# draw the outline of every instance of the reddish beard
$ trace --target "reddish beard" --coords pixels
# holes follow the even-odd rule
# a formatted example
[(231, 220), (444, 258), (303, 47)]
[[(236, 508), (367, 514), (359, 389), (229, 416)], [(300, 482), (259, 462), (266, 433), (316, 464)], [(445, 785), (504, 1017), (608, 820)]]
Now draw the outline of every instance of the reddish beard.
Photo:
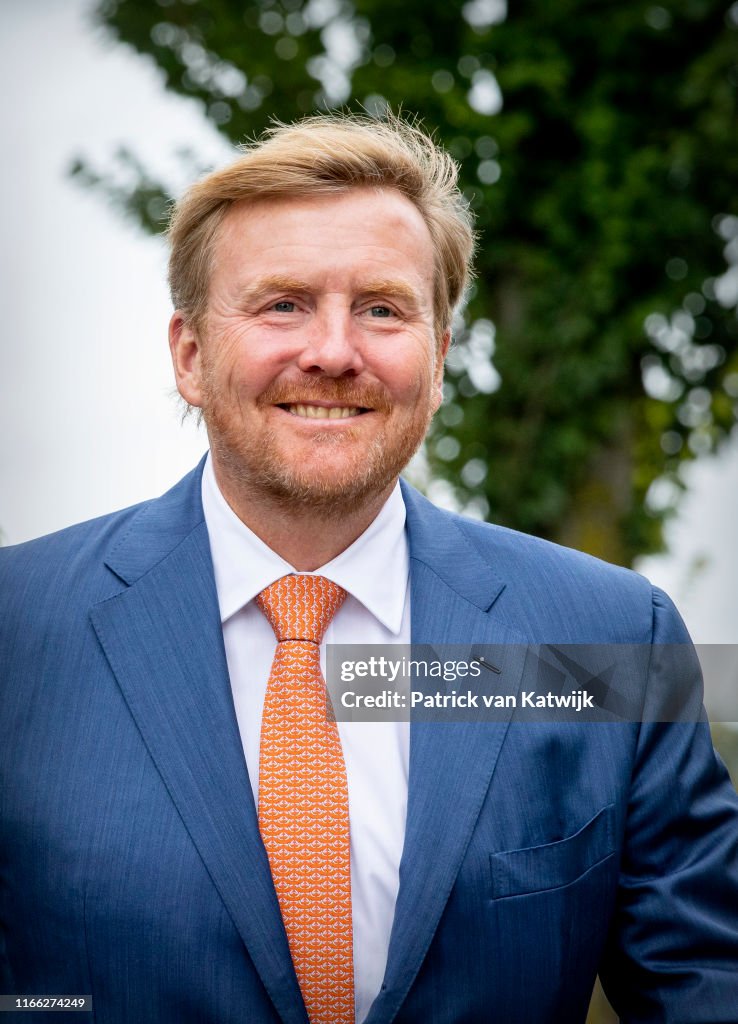
[(270, 499), (281, 505), (318, 514), (327, 519), (338, 518), (386, 492), (418, 449), (427, 431), (431, 417), (430, 391), (401, 422), (392, 423), (393, 402), (382, 384), (370, 382), (359, 385), (353, 380), (306, 376), (296, 381), (273, 382), (255, 401), (260, 409), (320, 401), (339, 404), (344, 407), (366, 409), (383, 418), (386, 426), (359, 448), (361, 415), (341, 421), (345, 426), (322, 429), (317, 425), (312, 437), (306, 436), (301, 443), (312, 445), (322, 453), (316, 465), (307, 460), (301, 463), (284, 455), (284, 439), (279, 430), (267, 426), (255, 437), (249, 435), (234, 416), (234, 395), (222, 393), (206, 370), (202, 384), (203, 415), (207, 425), (214, 456), (246, 500)]
[(257, 398), (257, 406), (262, 407), (280, 405), (295, 405), (319, 401), (335, 403), (347, 408), (368, 409), (383, 413), (390, 413), (392, 404), (385, 388), (381, 384), (367, 383), (359, 385), (352, 380), (326, 377), (313, 378), (308, 376), (298, 382), (274, 382)]

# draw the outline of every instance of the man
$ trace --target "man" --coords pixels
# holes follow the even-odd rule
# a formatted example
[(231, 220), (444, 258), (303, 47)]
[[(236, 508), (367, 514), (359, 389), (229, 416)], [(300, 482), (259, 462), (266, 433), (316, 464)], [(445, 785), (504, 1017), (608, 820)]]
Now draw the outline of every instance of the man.
[[(176, 208), (171, 226), (172, 356), (179, 392), (206, 420), (211, 454), (194, 472), (159, 499), (3, 552), (0, 905), (2, 992), (18, 995), (90, 995), (95, 1022), (219, 1022), (568, 1022), (583, 1021), (597, 971), (625, 1021), (738, 1021), (738, 802), (701, 721), (560, 723), (516, 720), (341, 722), (327, 715), (318, 651), (326, 643), (490, 645), (502, 655), (495, 669), (511, 690), (534, 690), (528, 644), (683, 645), (673, 688), (691, 708), (693, 660), (683, 626), (668, 599), (639, 576), (540, 541), (440, 512), (398, 479), (437, 410), (453, 311), (464, 292), (473, 234), (452, 161), (419, 131), (401, 123), (324, 116), (279, 129), (192, 188)], [(646, 702), (661, 660), (652, 656), (628, 682)]]

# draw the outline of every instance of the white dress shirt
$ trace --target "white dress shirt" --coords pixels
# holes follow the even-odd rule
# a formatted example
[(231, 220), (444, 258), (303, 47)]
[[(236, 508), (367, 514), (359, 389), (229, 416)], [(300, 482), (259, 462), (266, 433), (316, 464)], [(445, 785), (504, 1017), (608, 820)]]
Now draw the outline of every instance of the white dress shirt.
[[(399, 867), (405, 835), (409, 761), (409, 724), (405, 722), (338, 722), (348, 781), (356, 1023), (363, 1021), (383, 981), (399, 883)], [(254, 798), (258, 809), (259, 750), (263, 704), (276, 642), (271, 626), (253, 600), (262, 589), (295, 570), (255, 535), (232, 511), (218, 488), (209, 456), (202, 476), (202, 499), (210, 543), (228, 667), (239, 729)], [(405, 528), (405, 507), (398, 484), (374, 521), (350, 547), (315, 572), (343, 587), (349, 594), (328, 628), (320, 651), (325, 672), (325, 643), (356, 644), (410, 643), (409, 556)]]

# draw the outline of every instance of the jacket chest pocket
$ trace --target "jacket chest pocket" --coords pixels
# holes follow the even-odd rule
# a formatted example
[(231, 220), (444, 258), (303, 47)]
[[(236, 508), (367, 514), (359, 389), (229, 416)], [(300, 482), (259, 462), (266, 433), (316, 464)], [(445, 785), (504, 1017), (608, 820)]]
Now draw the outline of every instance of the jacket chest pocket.
[(607, 805), (572, 836), (544, 845), (490, 854), (492, 900), (556, 889), (572, 884), (615, 852), (614, 829), (614, 805)]

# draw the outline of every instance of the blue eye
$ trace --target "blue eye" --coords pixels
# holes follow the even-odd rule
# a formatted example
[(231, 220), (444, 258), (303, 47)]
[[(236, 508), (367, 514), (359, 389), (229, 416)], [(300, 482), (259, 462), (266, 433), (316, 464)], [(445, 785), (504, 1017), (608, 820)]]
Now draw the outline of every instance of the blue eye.
[(392, 316), (392, 311), (387, 307), (379, 305), (371, 307), (370, 313), (374, 317), (383, 318), (387, 318)]
[(272, 308), (277, 312), (290, 313), (295, 310), (295, 303), (286, 300), (284, 301), (280, 301), (275, 303)]

